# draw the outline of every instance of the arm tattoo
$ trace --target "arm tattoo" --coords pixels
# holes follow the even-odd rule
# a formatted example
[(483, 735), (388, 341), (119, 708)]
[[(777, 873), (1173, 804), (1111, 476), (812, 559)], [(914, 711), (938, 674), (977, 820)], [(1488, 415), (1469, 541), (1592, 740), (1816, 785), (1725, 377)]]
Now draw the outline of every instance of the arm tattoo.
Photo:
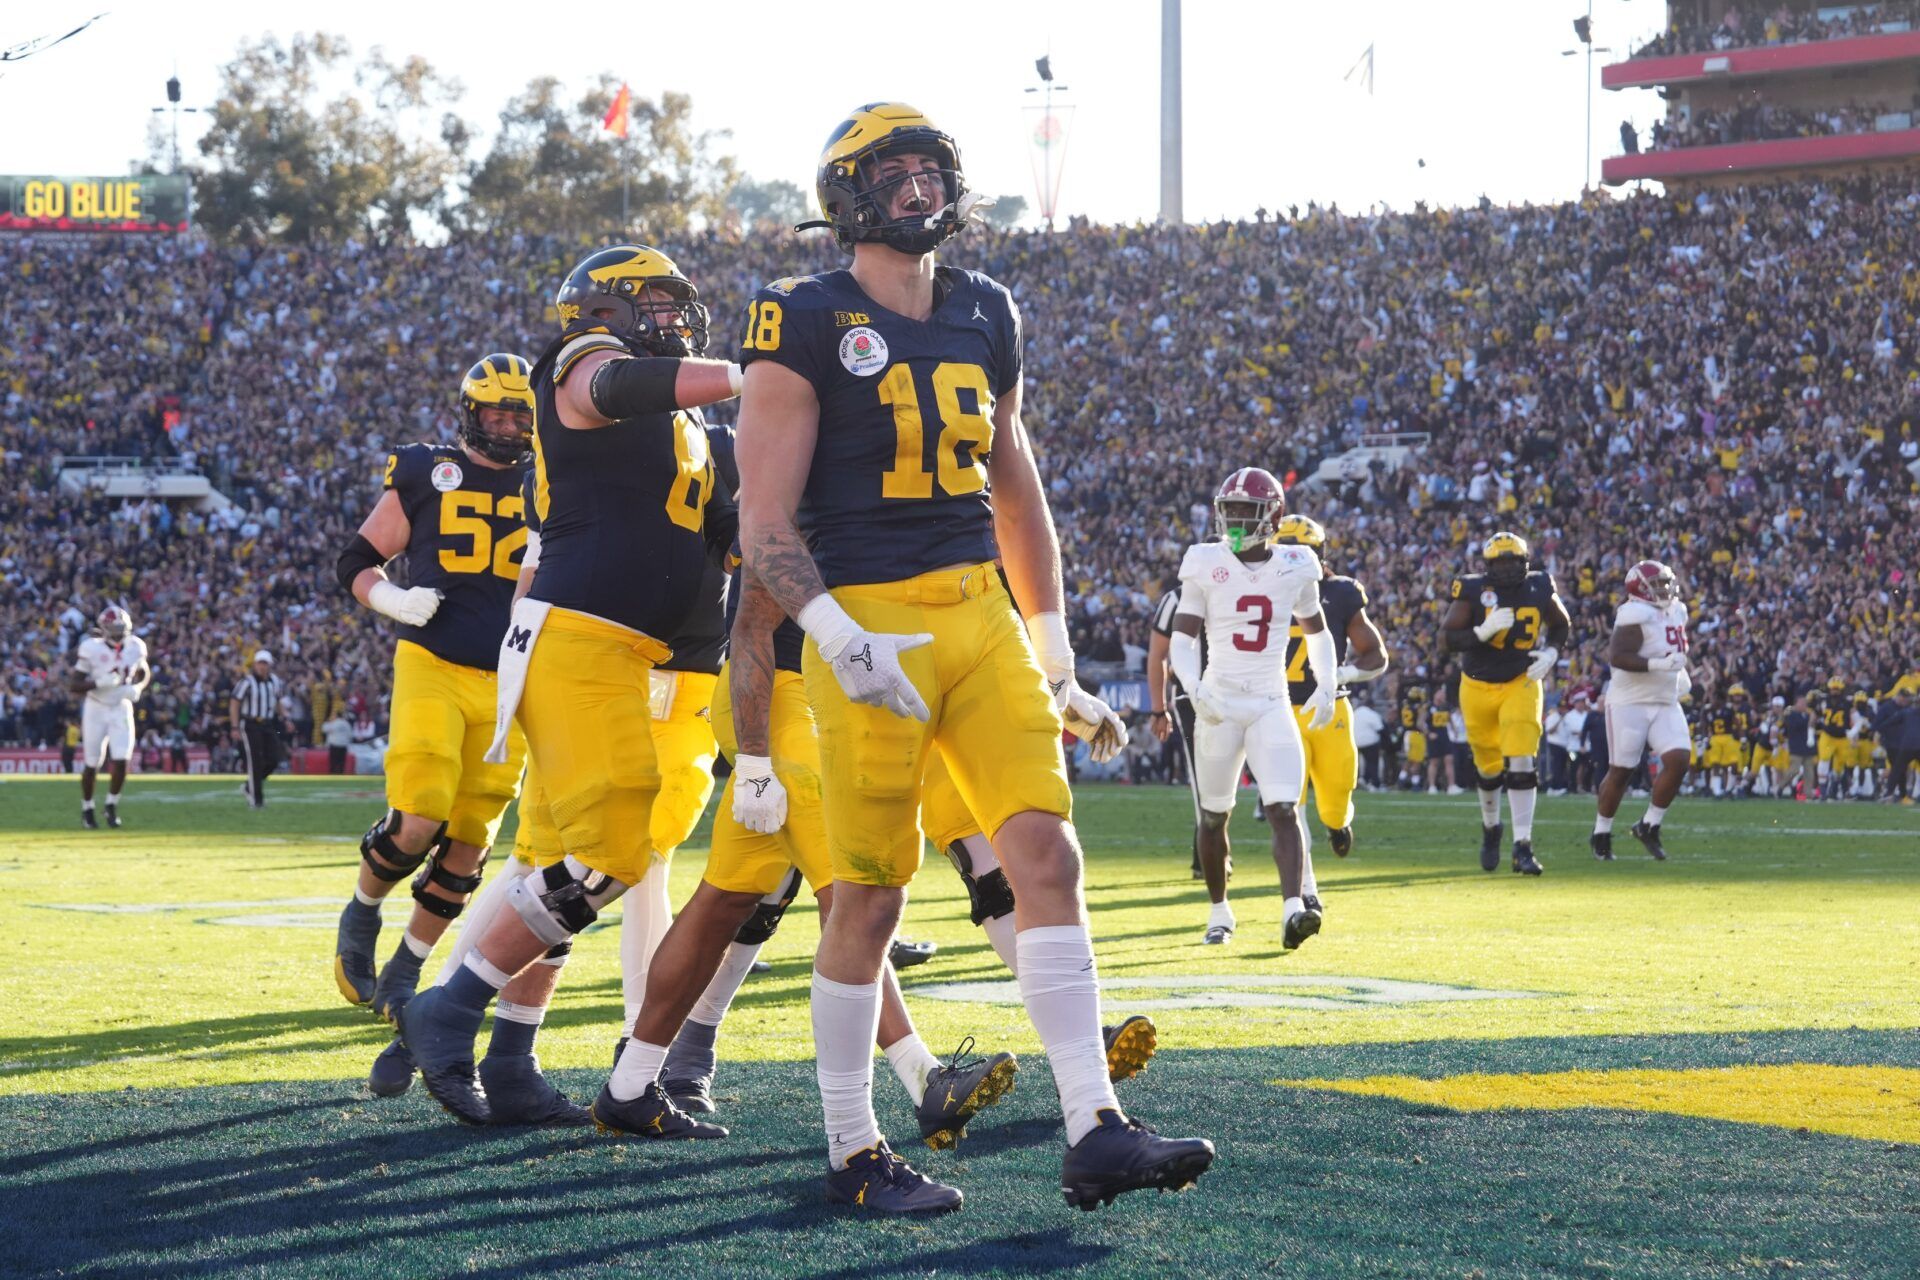
[(776, 602), (750, 571), (743, 569), (739, 579), (742, 593), (729, 643), (729, 679), (736, 739), (741, 753), (768, 757), (770, 740), (769, 727), (774, 665), (773, 631), (783, 618)]
[(797, 616), (803, 607), (826, 589), (810, 551), (790, 518), (778, 520), (771, 528), (755, 528), (745, 541), (744, 554), (747, 569), (788, 616)]

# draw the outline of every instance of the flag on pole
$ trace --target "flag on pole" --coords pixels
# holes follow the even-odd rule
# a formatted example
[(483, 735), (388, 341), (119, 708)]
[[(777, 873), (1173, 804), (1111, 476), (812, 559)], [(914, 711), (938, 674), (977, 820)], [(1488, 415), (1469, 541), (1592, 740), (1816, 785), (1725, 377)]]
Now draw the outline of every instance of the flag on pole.
[(1358, 81), (1372, 97), (1374, 90), (1374, 60), (1375, 46), (1370, 44), (1343, 79), (1348, 82)]
[(629, 86), (623, 82), (603, 120), (603, 129), (619, 138), (624, 139), (628, 136), (629, 128), (631, 95)]

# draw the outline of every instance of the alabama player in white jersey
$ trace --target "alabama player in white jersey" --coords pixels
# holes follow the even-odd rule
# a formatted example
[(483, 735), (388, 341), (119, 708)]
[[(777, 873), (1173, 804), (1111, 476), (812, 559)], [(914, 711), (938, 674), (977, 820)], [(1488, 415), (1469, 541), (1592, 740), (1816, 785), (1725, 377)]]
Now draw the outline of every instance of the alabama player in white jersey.
[(85, 828), (98, 828), (93, 800), (96, 774), (104, 755), (110, 763), (110, 784), (105, 806), (108, 827), (121, 826), (117, 808), (135, 738), (133, 706), (152, 679), (144, 640), (131, 634), (132, 619), (125, 609), (111, 604), (97, 617), (97, 633), (85, 637), (76, 648), (72, 692), (83, 696), (82, 735), (84, 757), (81, 785), (83, 799), (82, 820)]
[[(1317, 556), (1308, 547), (1268, 543), (1286, 509), (1281, 483), (1266, 470), (1245, 467), (1228, 476), (1213, 501), (1222, 539), (1189, 547), (1181, 565), (1181, 594), (1170, 644), (1171, 663), (1196, 712), (1194, 780), (1201, 806), (1200, 855), (1212, 907), (1203, 941), (1218, 944), (1230, 941), (1236, 923), (1226, 895), (1227, 827), (1243, 762), (1252, 770), (1270, 828), (1285, 899), (1283, 945), (1292, 950), (1320, 928), (1320, 911), (1304, 878), (1304, 850), (1295, 815), (1305, 780), (1300, 728), (1290, 703), (1284, 665), (1292, 623), (1298, 620), (1316, 688), (1307, 705), (1313, 712), (1309, 728), (1322, 728), (1335, 717), (1337, 684), (1335, 644), (1322, 619), (1318, 585), (1323, 573)], [(1198, 639), (1204, 627), (1208, 654), (1203, 673)]]
[(1650, 749), (1661, 764), (1653, 783), (1648, 811), (1630, 830), (1657, 861), (1667, 857), (1660, 840), (1660, 825), (1689, 770), (1691, 738), (1680, 700), (1690, 686), (1687, 670), (1687, 606), (1678, 598), (1677, 579), (1668, 565), (1644, 559), (1627, 570), (1625, 583), (1628, 599), (1619, 609), (1606, 657), (1613, 672), (1604, 703), (1610, 767), (1596, 794), (1598, 814), (1590, 844), (1597, 859), (1612, 861), (1611, 828), (1630, 774)]

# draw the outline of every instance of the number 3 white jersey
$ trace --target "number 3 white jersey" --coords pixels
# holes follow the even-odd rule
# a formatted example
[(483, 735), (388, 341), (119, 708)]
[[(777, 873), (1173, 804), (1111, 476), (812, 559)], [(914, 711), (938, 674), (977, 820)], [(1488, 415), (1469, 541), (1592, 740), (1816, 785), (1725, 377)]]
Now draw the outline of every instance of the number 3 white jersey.
[(75, 653), (76, 666), (90, 678), (94, 686), (86, 695), (87, 702), (103, 706), (108, 706), (123, 702), (127, 695), (122, 688), (131, 684), (131, 677), (147, 659), (147, 647), (141, 637), (130, 635), (116, 647), (101, 636), (88, 636), (80, 642)]
[[(1688, 646), (1686, 630), (1688, 611), (1685, 603), (1677, 600), (1661, 605), (1630, 598), (1619, 607), (1614, 627), (1637, 626), (1641, 633), (1639, 656), (1648, 659), (1686, 653)], [(1679, 671), (1632, 671), (1615, 668), (1607, 695), (1609, 703), (1621, 705), (1653, 705), (1678, 704), (1681, 692)]]
[(1289, 545), (1271, 546), (1268, 560), (1245, 563), (1223, 542), (1210, 542), (1189, 547), (1182, 562), (1178, 613), (1201, 618), (1206, 634), (1208, 659), (1203, 678), (1207, 684), (1235, 693), (1261, 693), (1287, 697), (1284, 669), (1292, 619), (1313, 617), (1321, 612), (1318, 583), (1324, 575), (1318, 558), (1310, 549)]

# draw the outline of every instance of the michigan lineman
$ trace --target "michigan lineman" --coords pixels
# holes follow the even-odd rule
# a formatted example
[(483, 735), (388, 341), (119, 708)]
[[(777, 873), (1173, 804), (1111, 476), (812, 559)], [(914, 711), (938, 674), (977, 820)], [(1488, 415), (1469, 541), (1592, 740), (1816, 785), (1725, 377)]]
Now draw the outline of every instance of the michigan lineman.
[[(964, 227), (981, 199), (966, 190), (954, 141), (905, 104), (861, 106), (831, 132), (816, 182), (825, 225), (853, 255), (852, 269), (768, 284), (752, 299), (741, 353), (747, 376), (741, 412), (742, 530), (747, 569), (806, 632), (804, 684), (820, 728), (823, 794), (836, 897), (816, 958), (811, 1009), (829, 1149), (828, 1198), (879, 1212), (938, 1212), (961, 1207), (961, 1192), (920, 1175), (889, 1150), (872, 1111), (872, 1057), (884, 960), (922, 851), (915, 813), (929, 753), (939, 748), (967, 805), (981, 820), (1018, 895), (1018, 984), (1053, 1071), (1068, 1125), (1061, 1185), (1069, 1203), (1090, 1208), (1132, 1188), (1188, 1185), (1212, 1162), (1210, 1142), (1165, 1139), (1126, 1118), (1114, 1096), (1103, 1049), (1098, 988), (1060, 742), (1062, 724), (1094, 744), (1125, 741), (1117, 716), (1076, 684), (1062, 609), (1058, 544), (1019, 413), (1021, 365), (1019, 318), (1007, 290), (980, 274), (934, 266), (934, 248)], [(994, 568), (1002, 559), (1013, 599)]]
[(1482, 546), (1484, 572), (1453, 579), (1450, 604), (1442, 622), (1446, 648), (1461, 655), (1460, 706), (1476, 771), (1483, 830), (1480, 860), (1483, 871), (1498, 869), (1502, 834), (1500, 793), (1506, 790), (1514, 820), (1513, 871), (1536, 876), (1544, 870), (1532, 851), (1531, 836), (1537, 789), (1536, 755), (1543, 730), (1543, 681), (1552, 670), (1570, 629), (1570, 620), (1549, 572), (1531, 569), (1527, 541), (1510, 532), (1496, 532)]
[(124, 787), (135, 736), (134, 706), (152, 679), (145, 640), (131, 634), (132, 622), (129, 612), (118, 605), (109, 605), (96, 617), (97, 634), (87, 636), (76, 646), (72, 690), (83, 696), (82, 723), (82, 825), (97, 830), (94, 801), (96, 775), (103, 761), (109, 765), (110, 781), (105, 807), (108, 828), (121, 827), (117, 801)]
[[(530, 592), (515, 607), (502, 648), (501, 691), (491, 755), (501, 754), (516, 716), (549, 802), (564, 859), (511, 883), (502, 909), (455, 975), (407, 1004), (401, 1018), (402, 1036), (431, 1095), (465, 1123), (486, 1123), (490, 1111), (473, 1062), (473, 1042), (488, 1005), (516, 973), (590, 926), (604, 908), (656, 867), (650, 822), (661, 779), (650, 727), (651, 670), (671, 655), (661, 638), (679, 631), (699, 596), (711, 543), (730, 545), (737, 526), (730, 500), (717, 494), (706, 434), (685, 410), (731, 397), (741, 376), (731, 363), (697, 358), (707, 344), (707, 315), (693, 285), (663, 253), (625, 244), (596, 251), (572, 269), (555, 297), (562, 331), (533, 368), (541, 552)], [(655, 1089), (633, 1103), (630, 1128), (676, 1137), (697, 1136), (700, 1127)]]
[[(1260, 468), (1241, 468), (1224, 480), (1212, 503), (1221, 539), (1189, 547), (1181, 566), (1182, 593), (1170, 650), (1172, 665), (1196, 710), (1195, 767), (1202, 808), (1201, 853), (1211, 907), (1202, 942), (1217, 945), (1230, 942), (1237, 923), (1226, 896), (1227, 830), (1243, 765), (1253, 773), (1271, 832), (1272, 851), (1283, 887), (1283, 947), (1293, 949), (1319, 930), (1321, 920), (1316, 898), (1312, 905), (1297, 810), (1305, 782), (1305, 756), (1288, 691), (1285, 661), (1291, 627), (1299, 626), (1306, 661), (1316, 671), (1316, 694), (1303, 708), (1315, 730), (1332, 724), (1336, 713), (1336, 650), (1325, 624), (1318, 586), (1323, 573), (1318, 558), (1306, 547), (1270, 544), (1286, 505), (1279, 480)], [(1205, 632), (1209, 657), (1205, 669), (1200, 666), (1199, 636)]]
[(1660, 761), (1645, 817), (1630, 830), (1656, 860), (1666, 860), (1659, 826), (1688, 772), (1691, 742), (1681, 697), (1688, 687), (1687, 605), (1678, 598), (1677, 579), (1668, 565), (1645, 559), (1629, 568), (1626, 577), (1627, 600), (1618, 609), (1606, 659), (1613, 672), (1605, 697), (1609, 768), (1597, 791), (1597, 816), (1590, 844), (1597, 859), (1613, 861), (1611, 829), (1630, 776), (1650, 749)]
[[(1286, 658), (1289, 697), (1299, 724), (1307, 780), (1311, 784), (1316, 810), (1328, 830), (1330, 846), (1338, 857), (1346, 857), (1352, 850), (1353, 791), (1358, 781), (1358, 759), (1350, 716), (1347, 687), (1381, 678), (1386, 673), (1389, 659), (1382, 636), (1366, 613), (1368, 599), (1364, 586), (1351, 576), (1333, 575), (1320, 579), (1319, 594), (1325, 626), (1334, 638), (1339, 686), (1333, 722), (1321, 728), (1312, 728), (1310, 707), (1316, 684), (1301, 623), (1291, 625)], [(1304, 515), (1288, 515), (1276, 526), (1275, 543), (1306, 547), (1324, 562), (1326, 531), (1318, 522)], [(1311, 877), (1310, 838), (1303, 806), (1297, 811), (1307, 877)]]
[[(456, 444), (413, 444), (388, 455), (380, 500), (336, 562), (337, 579), (360, 603), (398, 623), (386, 772), (389, 812), (362, 837), (356, 888), (340, 917), (332, 973), (343, 998), (392, 1020), (416, 988), (423, 961), (476, 890), (501, 816), (517, 789), (526, 749), (516, 734), (506, 764), (485, 762), (497, 696), (495, 668), (527, 536), (522, 487), (530, 452), (533, 407), (529, 362), (511, 353), (494, 353), (473, 364), (462, 381)], [(376, 980), (373, 967), (382, 900), (410, 874), (415, 905), (407, 932)], [(397, 560), (398, 582), (383, 567)]]

